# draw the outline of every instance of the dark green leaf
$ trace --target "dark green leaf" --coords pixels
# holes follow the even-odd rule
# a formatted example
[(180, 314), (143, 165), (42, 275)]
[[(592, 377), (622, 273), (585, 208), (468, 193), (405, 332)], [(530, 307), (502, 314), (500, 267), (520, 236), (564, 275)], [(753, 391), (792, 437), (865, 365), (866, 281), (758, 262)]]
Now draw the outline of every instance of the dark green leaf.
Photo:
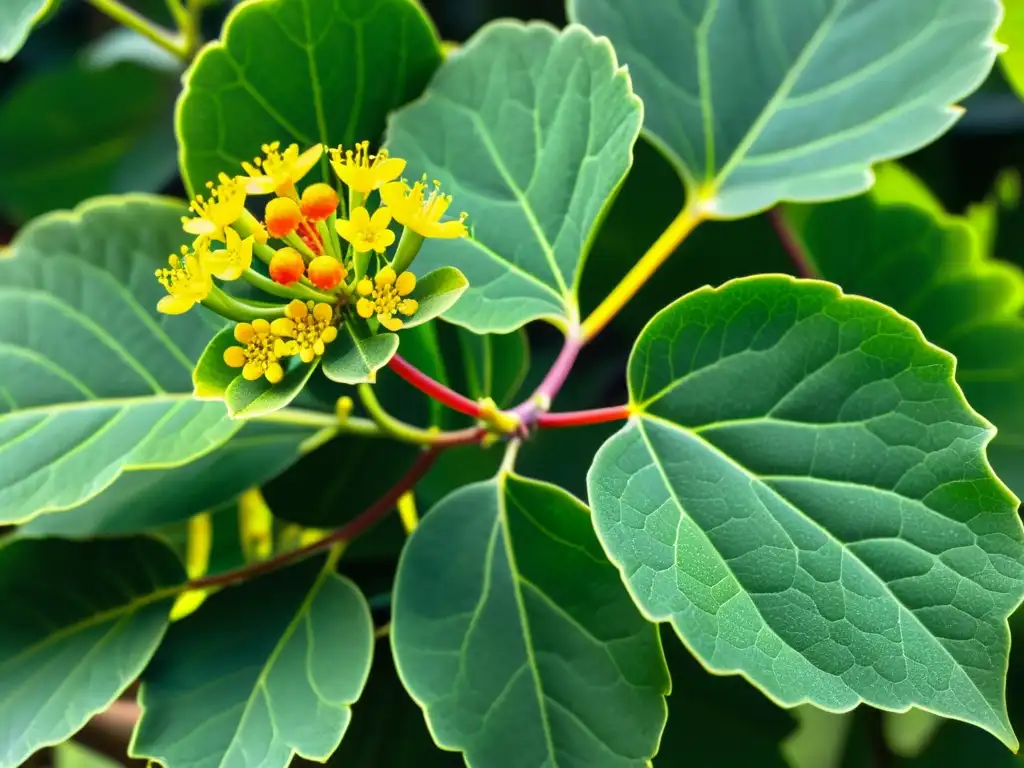
[[(198, 496), (211, 506), (232, 496), (239, 487), (257, 484), (280, 470), (285, 453), (269, 465), (255, 462), (265, 447), (265, 440), (235, 446), (228, 454), (214, 455), (244, 424), (228, 418), (223, 404), (193, 400), (191, 376), (193, 363), (215, 331), (210, 317), (202, 308), (174, 318), (158, 314), (154, 308), (163, 292), (152, 273), (181, 242), (181, 204), (165, 199), (137, 196), (102, 198), (73, 212), (44, 217), (23, 229), (13, 243), (14, 257), (0, 261), (0, 456), (0, 521), (22, 522), (48, 511), (66, 510), (92, 500), (130, 470), (159, 470), (161, 477), (143, 477), (141, 471), (119, 485), (116, 505), (101, 500), (100, 517), (117, 512), (117, 530), (131, 530), (131, 515), (147, 516), (128, 504), (146, 498), (156, 486), (187, 477), (195, 484), (192, 493), (164, 498), (158, 518), (164, 523), (175, 513), (182, 519), (201, 510), (184, 504)], [(301, 429), (282, 423), (282, 447), (290, 443), (295, 460)], [(189, 462), (206, 457), (209, 474), (182, 468)], [(231, 479), (217, 473), (227, 460), (237, 471)], [(251, 458), (239, 455), (244, 446), (253, 449)]]
[(831, 284), (764, 275), (694, 292), (659, 313), (640, 336), (630, 359), (628, 380), (636, 417), (600, 449), (587, 480), (598, 533), (646, 616), (671, 623), (702, 662), (719, 673), (742, 673), (784, 706), (806, 701), (838, 711), (863, 702), (890, 709), (918, 706), (986, 728), (1009, 745), (1017, 744), (1005, 711), (1004, 684), (1009, 641), (1006, 619), (1024, 596), (1024, 531), (1016, 514), (1017, 500), (992, 474), (984, 454), (994, 430), (968, 406), (953, 379), (954, 358), (926, 342), (914, 324), (874, 301), (846, 296)]
[(384, 367), (397, 351), (400, 343), (398, 335), (391, 333), (382, 333), (364, 338), (357, 335), (358, 332), (352, 324), (345, 324), (339, 330), (338, 336), (334, 342), (328, 344), (322, 361), (323, 373), (333, 381), (345, 384), (353, 384), (373, 382), (377, 371)]
[(295, 754), (324, 762), (336, 749), (351, 720), (351, 704), (358, 699), (369, 673), (373, 650), (373, 628), (368, 605), (357, 588), (320, 557), (214, 594), (194, 613), (174, 625), (144, 675), (139, 697), (142, 714), (130, 748), (132, 756), (150, 758), (175, 768), (210, 764), (285, 768)]
[(415, 327), (435, 318), (452, 307), (469, 285), (466, 278), (458, 269), (449, 266), (433, 270), (419, 280), (409, 297), (419, 302), (419, 307), (412, 317), (404, 319), (405, 327)]
[(0, 61), (10, 61), (22, 46), (27, 38), (33, 26), (46, 17), (57, 4), (58, 0), (6, 0), (0, 7)]
[(677, 167), (698, 209), (710, 217), (733, 218), (752, 214), (782, 200), (821, 200), (853, 194), (871, 186), (871, 163), (911, 152), (945, 132), (961, 113), (951, 106), (975, 89), (991, 70), (997, 49), (992, 37), (1000, 16), (999, 0), (940, 0), (912, 4), (870, 0), (826, 0), (808, 5), (785, 0), (648, 0), (638, 5), (612, 0), (569, 0), (569, 17), (610, 38), (644, 102), (644, 128)]
[(185, 579), (180, 564), (168, 548), (153, 539), (138, 538), (113, 541), (69, 542), (54, 540), (7, 540), (0, 548), (0, 610), (4, 626), (0, 642), (0, 766), (18, 766), (38, 748), (59, 743), (77, 731), (95, 714), (105, 710), (140, 673), (159, 643), (166, 629), (175, 586)]
[(641, 121), (641, 107), (609, 44), (576, 27), (559, 33), (548, 25), (501, 22), (488, 25), (462, 49), (450, 56), (432, 81), (424, 98), (397, 113), (388, 124), (388, 145), (395, 154), (407, 158), (410, 168), (437, 178), (454, 197), (452, 205), (468, 212), (472, 238), (426, 241), (418, 260), (429, 268), (453, 264), (467, 276), (471, 287), (445, 317), (478, 333), (511, 331), (532, 320), (544, 319), (562, 327), (578, 322), (577, 289), (582, 267), (596, 228), (632, 162), (632, 149)]
[(655, 628), (645, 622), (631, 603), (613, 566), (603, 557), (584, 505), (557, 487), (502, 473), (496, 479), (467, 486), (451, 494), (426, 516), (410, 538), (399, 565), (394, 596), (392, 641), (399, 673), (412, 696), (423, 707), (438, 745), (465, 753), (467, 764), (495, 768), (565, 764), (593, 766), (645, 766), (656, 750), (666, 715), (664, 698), (670, 686)]
[[(174, 90), (173, 77), (128, 62), (103, 69), (97, 69), (75, 64), (22, 81), (0, 105), (0, 144), (8, 149), (0, 155), (0, 207), (14, 220), (23, 220), (56, 209), (77, 205), (88, 197), (112, 191), (155, 191), (157, 187), (125, 187), (114, 184), (126, 156), (148, 139), (158, 121), (166, 118)], [(139, 158), (140, 164), (153, 158)]]
[(475, 400), (487, 397), (492, 398), (498, 406), (503, 408), (511, 406), (529, 370), (529, 341), (523, 329), (507, 334), (489, 334), (479, 335), (458, 327), (457, 334), (460, 345), (467, 389), (466, 394)]
[(222, 40), (204, 48), (185, 76), (185, 89), (179, 105), (178, 121), (182, 174), (194, 191), (222, 171), (237, 172), (237, 164), (258, 154), (262, 144), (276, 140), (308, 146), (317, 143), (350, 145), (365, 138), (374, 143), (381, 135), (387, 113), (419, 95), (440, 61), (438, 41), (427, 17), (414, 0), (306, 0), (302, 2), (263, 0), (238, 6), (226, 20)]

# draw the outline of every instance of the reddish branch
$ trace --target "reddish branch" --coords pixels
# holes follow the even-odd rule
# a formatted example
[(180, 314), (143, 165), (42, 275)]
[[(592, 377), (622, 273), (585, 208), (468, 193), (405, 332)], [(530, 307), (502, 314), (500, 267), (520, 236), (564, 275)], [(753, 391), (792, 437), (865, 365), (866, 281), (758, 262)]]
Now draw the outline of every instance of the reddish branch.
[(536, 422), (537, 426), (541, 428), (558, 428), (582, 426), (624, 420), (630, 417), (629, 405), (616, 406), (580, 411), (557, 413), (548, 413), (540, 414)]
[(390, 361), (388, 365), (396, 374), (413, 386), (439, 402), (451, 408), (456, 411), (475, 418), (481, 418), (481, 409), (477, 403), (453, 390), (420, 371), (396, 354)]
[(805, 278), (816, 278), (820, 277), (819, 271), (783, 216), (780, 208), (776, 207), (769, 211), (767, 215), (783, 247), (794, 264), (799, 276)]
[(375, 524), (393, 509), (402, 495), (413, 487), (431, 468), (442, 449), (433, 447), (421, 453), (402, 478), (372, 505), (348, 523), (332, 532), (324, 538), (307, 546), (288, 551), (267, 560), (222, 573), (194, 580), (188, 584), (188, 589), (199, 589), (223, 586), (258, 576), (314, 555), (338, 543), (353, 540)]

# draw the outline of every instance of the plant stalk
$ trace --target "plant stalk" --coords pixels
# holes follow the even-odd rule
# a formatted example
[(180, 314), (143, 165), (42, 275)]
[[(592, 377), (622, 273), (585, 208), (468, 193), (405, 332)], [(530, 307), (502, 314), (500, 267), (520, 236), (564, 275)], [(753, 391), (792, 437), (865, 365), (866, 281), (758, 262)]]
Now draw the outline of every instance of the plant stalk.
[(389, 362), (388, 367), (409, 384), (441, 403), (458, 412), (476, 418), (481, 418), (482, 414), (479, 404), (439, 382), (419, 370), (396, 354)]
[(621, 405), (580, 411), (557, 413), (544, 413), (539, 415), (535, 424), (540, 428), (560, 428), (582, 426), (625, 420), (631, 416), (630, 405)]
[(189, 59), (191, 53), (183, 36), (178, 35), (155, 24), (140, 14), (116, 0), (87, 0), (92, 6), (118, 23), (135, 31), (184, 61)]

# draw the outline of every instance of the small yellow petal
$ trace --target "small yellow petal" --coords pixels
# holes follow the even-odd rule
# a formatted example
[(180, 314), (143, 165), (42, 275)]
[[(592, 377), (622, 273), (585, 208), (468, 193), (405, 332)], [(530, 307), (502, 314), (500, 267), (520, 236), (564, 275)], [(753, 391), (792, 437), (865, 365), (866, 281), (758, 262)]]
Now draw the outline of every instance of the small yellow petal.
[(314, 350), (308, 347), (304, 347), (300, 349), (299, 356), (303, 363), (310, 363), (314, 359), (316, 355), (314, 352)]
[(404, 324), (402, 320), (389, 315), (385, 315), (378, 315), (378, 319), (383, 326), (388, 330), (394, 332), (402, 328)]
[(306, 317), (308, 313), (308, 309), (305, 303), (298, 299), (293, 299), (286, 308), (286, 316), (295, 320), (299, 320)]
[(418, 308), (418, 302), (412, 299), (405, 299), (399, 303), (398, 308), (401, 313), (408, 316), (414, 314)]
[(287, 342), (280, 338), (276, 338), (274, 344), (274, 354), (278, 357), (286, 357), (295, 354), (297, 348), (294, 341), (289, 341)]
[(371, 317), (374, 313), (374, 303), (364, 298), (360, 298), (357, 303), (356, 310), (360, 317), (367, 319)]
[(406, 160), (399, 158), (389, 158), (375, 166), (374, 171), (378, 184), (381, 182), (388, 182), (401, 176), (406, 166)]
[(201, 218), (192, 218), (183, 222), (183, 229), (186, 233), (196, 235), (204, 235), (212, 233), (216, 230), (216, 224)]
[(380, 189), (379, 193), (383, 203), (388, 206), (396, 206), (401, 204), (409, 188), (404, 182), (397, 181), (384, 184)]
[(404, 296), (408, 295), (414, 290), (416, 283), (415, 275), (410, 272), (406, 271), (397, 277), (396, 288), (400, 296)]
[(266, 319), (258, 318), (251, 322), (252, 327), (257, 334), (265, 334), (270, 332), (270, 324)]
[(290, 337), (294, 335), (295, 331), (295, 325), (292, 319), (287, 318), (278, 318), (273, 321), (270, 326), (271, 332), (277, 336), (286, 337)]
[(313, 344), (312, 351), (317, 355), (323, 355), (325, 350), (325, 346), (323, 341), (319, 339), (316, 339)]
[(245, 379), (251, 381), (257, 381), (263, 374), (263, 368), (262, 364), (254, 361), (250, 361), (243, 367), (242, 374)]
[(352, 210), (350, 218), (351, 223), (358, 229), (366, 229), (371, 223), (371, 219), (366, 208), (362, 206), (359, 206)]
[(158, 312), (170, 315), (177, 315), (185, 313), (192, 307), (195, 302), (189, 299), (171, 296), (166, 296), (161, 298), (157, 305)]
[(233, 346), (227, 348), (223, 354), (223, 360), (229, 367), (236, 368), (243, 367), (246, 363), (245, 351), (242, 347)]
[(272, 384), (278, 383), (283, 379), (284, 373), (282, 366), (278, 363), (275, 362), (268, 365), (265, 374), (268, 381)]
[(376, 274), (375, 281), (377, 286), (389, 286), (395, 283), (396, 278), (396, 274), (394, 270), (390, 265), (387, 265)]
[(337, 338), (338, 330), (335, 326), (329, 326), (322, 331), (320, 337), (324, 343), (331, 343)]
[(394, 232), (388, 229), (380, 232), (375, 239), (374, 244), (374, 250), (378, 253), (383, 253), (395, 240), (395, 236)]
[(316, 165), (323, 153), (323, 144), (315, 144), (300, 155), (298, 157), (295, 162), (295, 174), (292, 179), (293, 183), (299, 181)]
[(369, 220), (369, 224), (376, 229), (384, 229), (388, 227), (392, 220), (392, 212), (386, 207), (380, 207), (374, 212), (373, 216)]
[(364, 296), (369, 296), (373, 291), (373, 284), (368, 278), (363, 278), (358, 282), (357, 289), (358, 293)]
[(351, 221), (342, 219), (340, 219), (335, 222), (335, 228), (338, 235), (348, 242), (352, 242), (356, 238), (357, 234), (356, 228)]
[(321, 302), (314, 305), (313, 314), (317, 320), (325, 323), (330, 322), (333, 317), (333, 309), (329, 304)]
[(247, 344), (255, 337), (256, 332), (252, 324), (242, 322), (236, 325), (234, 332), (234, 336), (236, 340), (243, 344)]

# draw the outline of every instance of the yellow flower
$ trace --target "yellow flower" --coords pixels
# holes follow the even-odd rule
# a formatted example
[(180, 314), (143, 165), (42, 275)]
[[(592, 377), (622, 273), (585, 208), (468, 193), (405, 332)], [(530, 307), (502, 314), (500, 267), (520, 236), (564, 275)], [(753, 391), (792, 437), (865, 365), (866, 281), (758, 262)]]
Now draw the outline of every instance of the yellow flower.
[(298, 144), (292, 144), (286, 148), (283, 155), (280, 151), (280, 142), (276, 141), (262, 146), (265, 157), (255, 158), (252, 164), (243, 161), (242, 165), (249, 177), (246, 188), (250, 194), (266, 194), (270, 193), (297, 198), (295, 186), (318, 162), (323, 152), (323, 145), (316, 144), (300, 154)]
[(382, 149), (375, 155), (370, 155), (368, 151), (369, 141), (364, 141), (356, 144), (354, 150), (344, 150), (341, 146), (329, 150), (332, 166), (339, 179), (349, 187), (365, 196), (385, 183), (398, 178), (405, 169), (406, 161), (398, 158), (390, 158), (386, 149)]
[(365, 278), (358, 283), (357, 290), (362, 297), (357, 302), (357, 313), (364, 318), (369, 318), (375, 314), (380, 323), (390, 331), (398, 331), (403, 325), (403, 321), (392, 316), (397, 312), (409, 316), (413, 315), (419, 306), (414, 299), (403, 298), (415, 290), (416, 278), (412, 273), (407, 271), (397, 276), (392, 266), (386, 266), (377, 273), (374, 283)]
[(338, 330), (332, 323), (334, 312), (328, 303), (303, 302), (295, 298), (286, 308), (286, 318), (274, 323), (279, 323), (284, 335), (291, 337), (287, 343), (289, 354), (298, 354), (301, 360), (306, 363), (312, 362), (314, 358), (324, 354), (326, 344), (336, 340)]
[(167, 291), (169, 295), (161, 298), (157, 305), (157, 310), (162, 313), (172, 315), (181, 314), (189, 310), (196, 303), (205, 299), (213, 288), (212, 278), (201, 263), (205, 245), (199, 244), (200, 253), (191, 252), (184, 245), (181, 250), (181, 256), (172, 255), (168, 258), (170, 267), (155, 270), (155, 274), (159, 282)]
[(439, 222), (451, 203), (451, 195), (441, 194), (439, 181), (433, 181), (434, 189), (425, 197), (427, 186), (425, 174), (422, 180), (413, 184), (411, 188), (403, 181), (387, 183), (380, 190), (381, 200), (387, 205), (396, 221), (424, 237), (439, 238), (456, 238), (465, 236), (467, 232), (464, 223), (467, 214), (462, 213), (458, 220)]
[(226, 250), (209, 251), (204, 254), (203, 263), (207, 270), (220, 280), (236, 280), (251, 267), (254, 241), (253, 235), (243, 240), (232, 228), (226, 228)]
[(254, 381), (264, 375), (270, 383), (275, 384), (282, 380), (284, 372), (279, 360), (291, 353), (282, 336), (287, 336), (288, 326), (282, 323), (283, 318), (275, 320), (273, 324), (259, 317), (250, 323), (240, 323), (236, 325), (234, 332), (235, 339), (246, 346), (231, 346), (224, 351), (223, 358), (226, 364), (233, 368), (242, 368), (242, 375), (246, 380)]
[(371, 218), (365, 207), (360, 206), (353, 209), (350, 220), (339, 219), (335, 222), (336, 230), (339, 235), (351, 244), (356, 252), (362, 253), (372, 250), (382, 254), (395, 240), (395, 235), (388, 227), (392, 218), (391, 212), (386, 208), (382, 207), (376, 210)]
[(225, 229), (240, 218), (244, 210), (246, 190), (240, 177), (231, 178), (222, 172), (218, 178), (220, 183), (215, 188), (212, 182), (208, 182), (209, 196), (198, 195), (190, 205), (190, 211), (196, 216), (192, 218), (182, 217), (184, 232), (209, 239), (225, 241)]

